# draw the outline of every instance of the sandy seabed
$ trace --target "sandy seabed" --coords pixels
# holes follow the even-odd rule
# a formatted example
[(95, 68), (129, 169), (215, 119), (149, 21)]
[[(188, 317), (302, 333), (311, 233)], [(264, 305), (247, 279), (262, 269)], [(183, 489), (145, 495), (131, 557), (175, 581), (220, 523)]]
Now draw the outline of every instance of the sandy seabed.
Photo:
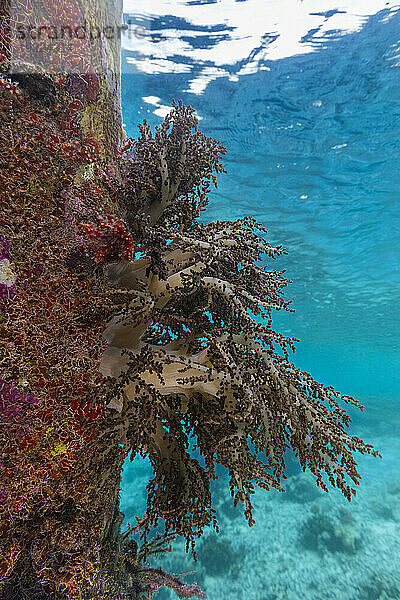
[[(300, 471), (288, 477), (284, 484), (287, 493), (256, 491), (253, 498), (255, 525), (249, 528), (240, 509), (233, 509), (226, 480), (219, 480), (214, 494), (220, 533), (216, 539), (211, 532), (206, 532), (197, 546), (199, 559), (196, 564), (185, 552), (183, 540), (176, 540), (174, 552), (153, 560), (152, 564), (178, 574), (196, 571), (183, 579), (189, 582), (196, 581), (212, 600), (400, 600), (400, 577), (398, 567), (400, 563), (400, 437), (382, 429), (374, 438), (374, 447), (380, 451), (384, 459), (359, 456), (358, 463), (362, 478), (355, 497), (350, 504), (336, 489), (327, 494), (316, 488), (311, 475)], [(121, 498), (121, 508), (126, 516), (125, 520), (134, 523), (134, 507), (144, 506), (146, 485), (150, 472), (149, 467), (136, 460), (125, 468)], [(156, 596), (160, 600), (176, 598), (173, 592), (164, 589)], [(371, 429), (357, 432), (363, 439), (372, 439)]]

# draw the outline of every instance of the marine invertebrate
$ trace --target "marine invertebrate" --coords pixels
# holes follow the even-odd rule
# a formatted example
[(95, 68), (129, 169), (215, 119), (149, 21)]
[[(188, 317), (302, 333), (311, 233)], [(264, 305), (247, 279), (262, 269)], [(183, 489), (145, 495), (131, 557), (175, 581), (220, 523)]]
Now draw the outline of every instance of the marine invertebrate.
[(30, 430), (28, 414), (29, 409), (40, 404), (41, 400), (32, 394), (23, 395), (17, 390), (16, 383), (12, 381), (10, 383), (0, 380), (0, 411), (8, 421), (7, 426), (8, 430), (12, 429), (14, 433), (21, 441)]
[(89, 242), (89, 248), (93, 248), (95, 252), (94, 258), (96, 262), (104, 264), (110, 262), (115, 262), (121, 259), (128, 261), (132, 260), (134, 247), (132, 237), (122, 220), (117, 219), (112, 215), (107, 215), (104, 219), (100, 218), (97, 226), (90, 224), (83, 224), (82, 227), (88, 238)]
[(242, 557), (244, 548), (241, 546), (240, 551), (233, 548), (231, 541), (227, 538), (220, 537), (214, 533), (211, 533), (200, 542), (198, 552), (198, 557), (200, 562), (205, 569), (207, 574), (213, 576), (219, 576), (236, 567)]
[(149, 600), (152, 600), (154, 594), (162, 587), (167, 587), (173, 590), (179, 598), (189, 598), (193, 597), (206, 598), (205, 593), (195, 584), (188, 584), (183, 582), (179, 576), (173, 575), (164, 571), (160, 568), (143, 568), (137, 571), (141, 578), (143, 588), (148, 594)]
[(9, 252), (10, 242), (6, 242), (4, 239), (0, 238), (0, 311), (4, 311), (7, 303), (13, 296), (16, 283), (16, 275), (12, 268), (10, 261), (10, 256)]
[(360, 549), (362, 542), (362, 536), (353, 523), (344, 524), (339, 520), (332, 517), (317, 510), (304, 522), (300, 530), (299, 541), (304, 548), (323, 554), (327, 552), (340, 552), (348, 554), (354, 554)]
[[(102, 358), (102, 375), (117, 378), (120, 393), (107, 407), (119, 413), (121, 441), (134, 451), (139, 449), (150, 457), (155, 476), (149, 484), (145, 530), (156, 524), (161, 516), (166, 520), (166, 530), (180, 531), (194, 547), (194, 537), (201, 534), (204, 526), (216, 523), (211, 503), (210, 480), (215, 478), (215, 462), (228, 469), (234, 506), (243, 501), (249, 526), (253, 524), (251, 497), (255, 484), (267, 490), (271, 487), (281, 490), (285, 466), (284, 457), (288, 443), (298, 457), (303, 470), (307, 469), (315, 476), (317, 485), (328, 491), (322, 474), (350, 500), (354, 490), (348, 482), (358, 483), (359, 478), (353, 453), (379, 455), (372, 447), (346, 432), (350, 419), (339, 404), (339, 400), (362, 408), (357, 401), (315, 381), (310, 374), (302, 372), (288, 360), (296, 339), (283, 336), (272, 329), (272, 310), (291, 310), (282, 295), (287, 282), (282, 273), (256, 264), (264, 257), (271, 261), (287, 252), (281, 247), (271, 247), (266, 240), (267, 230), (252, 218), (204, 224), (197, 219), (207, 203), (207, 193), (216, 173), (224, 171), (219, 161), (225, 150), (220, 143), (199, 133), (193, 109), (174, 102), (173, 110), (153, 134), (145, 121), (140, 128), (140, 138), (133, 144), (126, 144), (128, 159), (123, 169), (124, 185), (121, 195), (126, 217), (141, 256), (132, 262), (121, 261), (108, 266), (106, 273), (114, 285), (133, 292), (131, 302), (120, 315), (113, 318), (103, 335), (109, 345)], [(193, 436), (206, 464), (206, 469), (186, 451)], [(262, 324), (251, 315), (263, 318)]]

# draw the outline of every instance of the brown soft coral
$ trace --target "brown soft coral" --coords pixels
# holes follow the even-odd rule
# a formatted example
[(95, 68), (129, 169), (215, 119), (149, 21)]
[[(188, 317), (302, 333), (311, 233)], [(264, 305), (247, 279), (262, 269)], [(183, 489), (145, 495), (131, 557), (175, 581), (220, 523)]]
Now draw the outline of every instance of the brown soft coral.
[[(271, 326), (271, 310), (290, 310), (281, 293), (288, 282), (283, 273), (256, 264), (266, 256), (273, 259), (286, 252), (282, 247), (273, 248), (265, 240), (266, 230), (252, 218), (204, 224), (197, 221), (200, 210), (207, 202), (205, 193), (216, 172), (223, 171), (218, 159), (225, 150), (219, 143), (197, 133), (193, 110), (175, 103), (173, 110), (153, 136), (145, 123), (141, 128), (141, 135), (126, 163), (127, 186), (124, 197), (127, 222), (136, 225), (136, 234), (143, 256), (130, 263), (122, 261), (108, 266), (108, 278), (117, 287), (135, 292), (125, 311), (111, 320), (104, 334), (109, 345), (102, 358), (101, 372), (120, 381), (120, 394), (108, 406), (120, 414), (121, 439), (136, 452), (140, 449), (149, 455), (156, 476), (148, 486), (149, 494), (145, 528), (155, 525), (160, 517), (165, 518), (167, 531), (174, 530), (186, 535), (188, 543), (216, 518), (211, 507), (210, 480), (215, 477), (214, 463), (223, 464), (229, 471), (231, 492), (236, 502), (243, 501), (249, 525), (253, 524), (251, 497), (255, 483), (264, 488), (280, 488), (284, 472), (284, 456), (288, 442), (299, 458), (302, 468), (309, 468), (325, 491), (322, 474), (350, 500), (353, 490), (346, 481), (346, 475), (357, 485), (359, 477), (352, 452), (377, 454), (372, 447), (344, 431), (350, 420), (338, 403), (338, 398), (361, 408), (357, 401), (317, 382), (289, 362), (288, 351), (295, 341), (274, 331)], [(206, 465), (204, 469), (187, 451), (190, 436), (194, 436)], [(148, 248), (157, 254), (157, 269)], [(257, 458), (259, 452), (264, 453), (264, 461)]]

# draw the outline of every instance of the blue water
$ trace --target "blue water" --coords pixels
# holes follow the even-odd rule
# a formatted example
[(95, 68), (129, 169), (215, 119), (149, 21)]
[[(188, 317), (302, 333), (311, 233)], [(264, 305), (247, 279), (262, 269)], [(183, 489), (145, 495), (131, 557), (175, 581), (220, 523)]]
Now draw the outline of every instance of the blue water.
[[(382, 3), (380, 11), (364, 15), (359, 26), (348, 31), (326, 25), (337, 12), (303, 8), (303, 13), (321, 13), (319, 26), (309, 29), (293, 51), (274, 59), (274, 47), (284, 35), (275, 23), (243, 57), (229, 57), (229, 48), (223, 42), (240, 38), (240, 22), (223, 18), (207, 25), (205, 18), (215, 2), (200, 1), (175, 4), (186, 9), (174, 12), (173, 2), (159, 1), (134, 9), (130, 4), (131, 39), (126, 39), (123, 54), (122, 101), (126, 134), (136, 138), (137, 124), (145, 118), (153, 125), (160, 123), (164, 108), (175, 98), (193, 106), (200, 117), (200, 130), (221, 140), (228, 149), (224, 164), (229, 174), (220, 176), (218, 190), (212, 193), (205, 220), (232, 219), (251, 214), (267, 227), (271, 244), (281, 244), (289, 251), (273, 267), (286, 270), (293, 283), (286, 289), (296, 313), (277, 313), (274, 328), (301, 339), (293, 361), (320, 381), (358, 398), (367, 407), (363, 413), (352, 411), (354, 433), (373, 444), (383, 453), (383, 459), (363, 458), (359, 462), (363, 480), (356, 499), (350, 506), (336, 493), (314, 496), (307, 477), (292, 469), (286, 501), (278, 494), (257, 493), (256, 525), (249, 531), (243, 517), (229, 514), (226, 491), (218, 488), (215, 493), (227, 550), (242, 542), (241, 560), (227, 551), (236, 567), (215, 573), (206, 559), (194, 565), (179, 548), (165, 564), (179, 573), (196, 569), (197, 579), (212, 600), (222, 598), (256, 600), (329, 598), (379, 600), (400, 599), (398, 536), (400, 532), (400, 438), (400, 268), (399, 238), (400, 234), (400, 11), (391, 3)], [(125, 469), (121, 504), (128, 520), (143, 512), (149, 465), (138, 459)], [(304, 545), (303, 527), (324, 527), (315, 515), (322, 514), (354, 541), (331, 550), (322, 540), (333, 533), (328, 529)], [(341, 511), (350, 511), (354, 522), (347, 522)], [(310, 491), (302, 495), (298, 490), (304, 486)], [(169, 598), (169, 592), (162, 592), (158, 597)]]

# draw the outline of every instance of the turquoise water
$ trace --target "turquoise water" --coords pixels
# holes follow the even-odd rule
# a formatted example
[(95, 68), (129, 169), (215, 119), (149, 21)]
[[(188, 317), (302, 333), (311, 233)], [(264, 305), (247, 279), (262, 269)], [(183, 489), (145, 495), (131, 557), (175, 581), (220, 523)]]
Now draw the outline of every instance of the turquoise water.
[[(155, 563), (177, 573), (197, 570), (186, 580), (196, 580), (211, 599), (288, 600), (329, 598), (379, 600), (400, 599), (399, 550), (400, 518), (400, 342), (399, 198), (400, 120), (400, 6), (393, 2), (348, 2), (337, 7), (328, 1), (288, 2), (285, 6), (295, 21), (279, 17), (279, 3), (250, 0), (220, 2), (155, 0), (138, 6), (126, 2), (126, 21), (132, 24), (124, 40), (122, 96), (126, 134), (136, 138), (138, 122), (159, 123), (173, 97), (195, 107), (202, 131), (221, 140), (229, 151), (224, 161), (228, 174), (220, 177), (218, 190), (211, 194), (206, 220), (233, 219), (252, 214), (267, 227), (271, 244), (283, 244), (289, 252), (275, 263), (293, 282), (285, 292), (297, 312), (275, 315), (274, 328), (301, 339), (293, 361), (320, 381), (358, 398), (366, 407), (363, 413), (351, 411), (353, 432), (379, 449), (384, 459), (359, 458), (362, 481), (355, 500), (349, 505), (337, 492), (320, 493), (305, 474), (299, 473), (295, 464), (290, 465), (285, 494), (260, 492), (256, 494), (255, 526), (249, 530), (242, 514), (232, 510), (223, 472), (215, 490), (215, 504), (221, 527), (221, 542), (205, 534), (198, 564), (185, 555), (178, 541), (174, 554)], [(122, 508), (130, 522), (144, 511), (149, 465), (137, 459), (124, 470)], [(163, 590), (159, 598), (173, 597)]]

